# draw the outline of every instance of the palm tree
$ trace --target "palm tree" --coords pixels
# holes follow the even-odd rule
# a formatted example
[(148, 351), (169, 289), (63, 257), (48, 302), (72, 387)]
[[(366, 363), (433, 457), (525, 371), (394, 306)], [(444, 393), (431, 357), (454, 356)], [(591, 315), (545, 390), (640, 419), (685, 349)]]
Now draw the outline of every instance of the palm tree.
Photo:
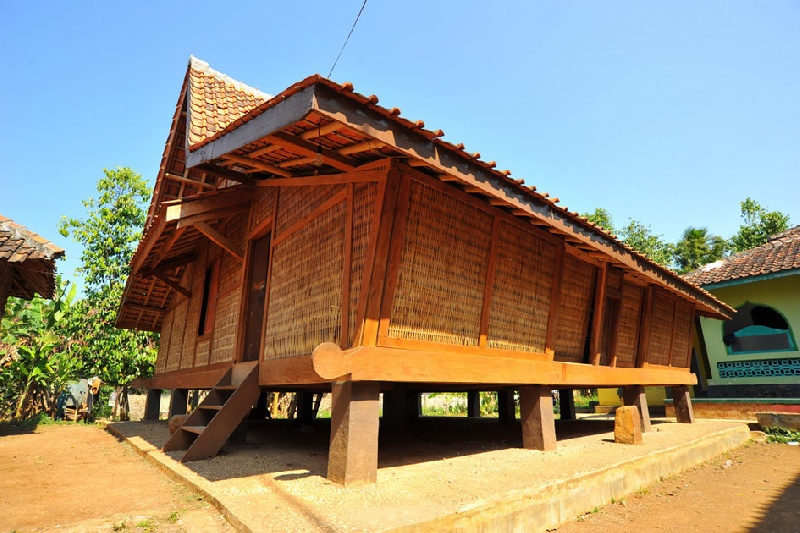
[(719, 236), (711, 235), (706, 227), (698, 228), (690, 226), (684, 232), (681, 240), (676, 243), (674, 251), (674, 259), (681, 273), (685, 273), (723, 258), (728, 251), (728, 243)]

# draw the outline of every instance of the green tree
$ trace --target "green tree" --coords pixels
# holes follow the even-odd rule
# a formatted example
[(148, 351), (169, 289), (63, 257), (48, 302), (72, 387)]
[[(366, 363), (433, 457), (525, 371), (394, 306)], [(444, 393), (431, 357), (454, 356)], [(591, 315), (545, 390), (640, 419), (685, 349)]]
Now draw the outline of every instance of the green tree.
[(703, 265), (716, 261), (723, 257), (727, 251), (728, 247), (727, 241), (721, 237), (710, 234), (705, 227), (698, 228), (690, 226), (683, 233), (681, 240), (676, 243), (673, 252), (675, 262), (682, 274), (696, 269)]
[(60, 326), (64, 317), (70, 312), (76, 292), (76, 285), (63, 282), (58, 278), (53, 301), (36, 296), (30, 301), (10, 297), (0, 329), (0, 418), (29, 419), (41, 413), (54, 414), (57, 397), (68, 381), (76, 377), (77, 366), (70, 352), (70, 343)]
[(581, 214), (585, 217), (592, 223), (600, 226), (609, 233), (614, 234), (616, 230), (615, 230), (612, 217), (606, 209), (602, 208), (596, 208), (594, 212)]
[(128, 386), (135, 377), (152, 375), (157, 350), (158, 336), (152, 333), (117, 329), (115, 325), (118, 308), (129, 272), (129, 266), (139, 240), (146, 217), (146, 206), (150, 196), (147, 184), (141, 176), (129, 168), (118, 168), (114, 170), (104, 169), (104, 176), (97, 183), (98, 197), (83, 201), (88, 216), (84, 219), (62, 217), (58, 231), (64, 236), (70, 236), (83, 246), (79, 273), (84, 277), (86, 298), (76, 305), (65, 325), (76, 340), (74, 351), (78, 354), (84, 374), (96, 374), (106, 383), (117, 388), (118, 403), (122, 407), (120, 417), (126, 419)]
[(673, 246), (663, 240), (662, 236), (653, 234), (652, 230), (641, 222), (631, 219), (628, 224), (619, 231), (619, 238), (628, 245), (658, 264), (668, 268), (672, 261), (673, 255)]
[(750, 249), (766, 243), (771, 236), (787, 230), (789, 226), (789, 216), (777, 211), (770, 211), (748, 196), (740, 205), (742, 218), (744, 222), (739, 228), (738, 233), (731, 238), (730, 244), (733, 252), (738, 252)]

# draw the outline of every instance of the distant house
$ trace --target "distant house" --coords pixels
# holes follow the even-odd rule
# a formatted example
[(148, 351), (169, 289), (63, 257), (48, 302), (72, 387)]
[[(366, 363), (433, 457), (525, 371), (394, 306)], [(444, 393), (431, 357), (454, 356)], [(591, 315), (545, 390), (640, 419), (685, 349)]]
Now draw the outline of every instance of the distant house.
[(265, 391), (333, 392), (328, 476), (342, 483), (376, 480), (380, 393), (384, 392), (383, 419), (396, 418), (420, 391), (519, 391), (523, 446), (547, 451), (556, 447), (551, 388), (624, 387), (627, 402), (638, 404), (647, 418), (643, 385), (671, 385), (685, 422), (691, 420), (687, 386), (697, 382), (689, 367), (694, 316), (727, 317), (733, 310), (672, 272), (650, 261), (542, 192), (442, 138), (444, 134), (402, 117), (399, 109), (380, 106), (377, 98), (314, 75), (272, 97), (231, 79), (192, 58), (186, 72), (156, 183), (144, 236), (135, 255), (116, 325), (161, 333), (155, 376), (144, 384), (157, 402), (161, 388), (173, 390), (173, 406), (184, 405), (187, 389), (212, 389), (164, 447), (168, 451), (185, 449), (182, 462), (214, 456)]
[(10, 219), (0, 215), (0, 317), (4, 312), (7, 299), (10, 296), (31, 300), (36, 293), (46, 298), (52, 298), (55, 290), (55, 260), (64, 256), (64, 250)]
[(723, 320), (701, 316), (696, 345), (699, 349), (701, 384), (705, 386), (707, 395), (712, 398), (800, 398), (800, 353), (796, 334), (800, 331), (800, 225), (774, 236), (764, 245), (731, 256), (688, 273), (684, 278), (704, 288), (738, 311), (731, 319)]

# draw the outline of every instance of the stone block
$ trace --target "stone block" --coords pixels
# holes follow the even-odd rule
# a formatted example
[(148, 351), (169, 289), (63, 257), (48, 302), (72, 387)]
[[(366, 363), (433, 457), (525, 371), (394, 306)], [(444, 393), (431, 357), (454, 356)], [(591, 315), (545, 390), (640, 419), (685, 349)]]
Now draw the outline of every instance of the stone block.
[(623, 406), (616, 409), (614, 433), (615, 442), (625, 444), (642, 444), (641, 418), (637, 406)]

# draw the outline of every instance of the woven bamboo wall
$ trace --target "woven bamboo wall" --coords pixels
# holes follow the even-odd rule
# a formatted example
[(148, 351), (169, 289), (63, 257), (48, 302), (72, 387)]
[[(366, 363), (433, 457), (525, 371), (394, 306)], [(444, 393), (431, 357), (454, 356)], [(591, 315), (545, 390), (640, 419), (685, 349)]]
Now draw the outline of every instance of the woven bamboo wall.
[(168, 358), (169, 358), (169, 349), (172, 331), (172, 320), (174, 311), (170, 310), (165, 315), (162, 323), (162, 327), (159, 344), (159, 349), (156, 362), (155, 373), (162, 373), (166, 371)]
[(674, 308), (676, 298), (663, 289), (657, 288), (654, 292), (654, 298), (652, 312), (649, 348), (646, 361), (652, 364), (665, 365), (669, 365), (670, 352), (673, 332), (674, 318)]
[(195, 368), (207, 365), (209, 363), (211, 343), (211, 339), (205, 338), (196, 342), (195, 350), (194, 363), (193, 365)]
[(279, 236), (288, 228), (312, 212), (333, 196), (344, 189), (345, 185), (327, 185), (312, 187), (286, 187), (281, 190), (278, 209), (278, 215), (275, 228), (275, 235)]
[(359, 295), (361, 290), (369, 245), (369, 239), (377, 206), (378, 185), (374, 183), (354, 184), (353, 201), (353, 220), (352, 243), (350, 275), (350, 299), (348, 311), (348, 334), (347, 345), (352, 347), (357, 330), (356, 322), (359, 304)]
[(260, 187), (255, 189), (252, 200), (248, 228), (248, 233), (256, 228), (262, 222), (274, 213), (275, 197), (278, 193), (278, 189), (273, 187)]
[[(346, 202), (339, 202), (277, 244), (273, 249), (267, 321), (265, 332), (265, 359), (276, 359), (310, 354), (316, 346), (327, 341), (339, 343), (341, 330), (342, 280), (343, 276), (346, 209)], [(287, 212), (283, 205), (284, 197), (294, 197), (281, 191), (278, 226), (285, 229), (291, 225), (280, 219), (283, 213), (299, 219), (296, 213)], [(309, 201), (319, 206), (324, 203), (312, 195), (304, 195)], [(292, 202), (296, 209), (307, 213), (312, 211), (305, 206)], [(322, 188), (317, 192), (322, 196), (327, 188)]]
[(566, 253), (564, 260), (564, 264), (560, 289), (558, 326), (556, 330), (555, 353), (555, 361), (583, 362), (585, 345), (588, 335), (589, 318), (594, 297), (597, 268)]
[(172, 332), (166, 369), (167, 372), (178, 370), (180, 367), (182, 349), (188, 304), (188, 300), (184, 299), (174, 308), (174, 313), (172, 321)]
[(388, 335), (397, 338), (422, 340), (451, 344), (476, 346), (479, 341), (480, 320), (483, 301), (492, 226), (492, 215), (469, 204), (417, 181), (412, 181), (411, 198), (403, 239), (398, 280), (393, 300)]
[(690, 348), (692, 329), (693, 312), (691, 305), (679, 299), (676, 313), (675, 332), (673, 341), (671, 365), (676, 367), (687, 368), (690, 366)]
[(193, 367), (201, 307), (204, 289), (205, 276), (208, 263), (209, 245), (207, 241), (200, 247), (197, 259), (192, 268), (191, 277), (184, 285), (189, 287), (192, 295), (188, 300), (188, 304), (184, 329), (180, 368), (185, 369)]
[[(219, 279), (218, 298), (216, 302), (214, 325), (210, 345), (210, 352), (206, 362), (201, 362), (201, 358), (196, 358), (195, 366), (227, 362), (233, 362), (235, 358), (235, 347), (241, 295), (241, 286), (243, 263), (229, 253), (223, 253), (221, 258)], [(241, 248), (245, 249), (248, 219), (246, 214), (234, 216), (224, 227), (224, 235)], [(272, 209), (271, 204), (268, 210), (257, 202), (262, 199), (258, 194), (253, 201), (253, 210), (267, 211)], [(254, 216), (250, 215), (250, 222), (254, 221)], [(200, 348), (198, 344), (198, 357), (200, 354)], [(269, 202), (269, 198), (262, 200)]]
[(495, 281), (492, 290), (488, 336), (488, 346), (494, 348), (525, 351), (544, 352), (550, 305), (553, 271), (556, 254), (556, 245), (514, 224), (502, 221), (497, 249)]
[(631, 283), (623, 282), (622, 287), (622, 296), (617, 327), (616, 350), (617, 361), (615, 366), (622, 367), (634, 367), (636, 363), (636, 357), (638, 349), (639, 334), (642, 311), (642, 303), (644, 292), (642, 288)]

